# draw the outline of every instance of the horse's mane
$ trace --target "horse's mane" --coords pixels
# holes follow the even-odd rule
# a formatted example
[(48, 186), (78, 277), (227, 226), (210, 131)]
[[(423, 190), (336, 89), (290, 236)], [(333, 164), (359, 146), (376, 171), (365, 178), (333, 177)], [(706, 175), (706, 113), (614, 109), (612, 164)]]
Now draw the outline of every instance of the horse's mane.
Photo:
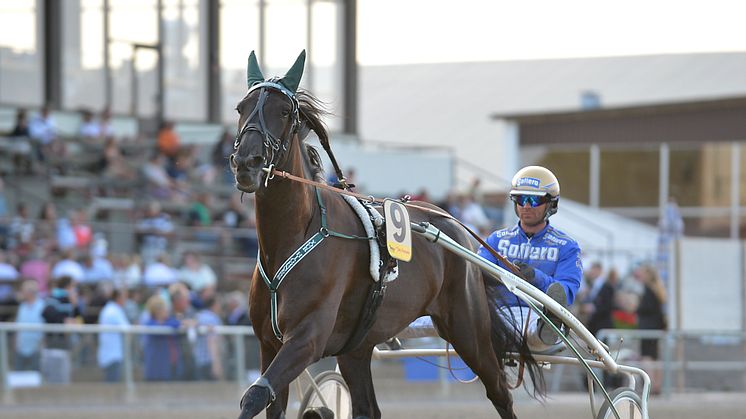
[[(296, 94), (299, 105), (300, 118), (303, 123), (307, 124), (308, 128), (315, 132), (322, 144), (329, 142), (329, 137), (327, 128), (322, 118), (331, 114), (325, 108), (325, 104), (320, 100), (305, 90), (299, 89)], [(323, 163), (319, 152), (311, 145), (305, 144), (305, 150), (304, 157), (311, 173), (310, 174), (313, 179), (323, 181), (324, 177)]]

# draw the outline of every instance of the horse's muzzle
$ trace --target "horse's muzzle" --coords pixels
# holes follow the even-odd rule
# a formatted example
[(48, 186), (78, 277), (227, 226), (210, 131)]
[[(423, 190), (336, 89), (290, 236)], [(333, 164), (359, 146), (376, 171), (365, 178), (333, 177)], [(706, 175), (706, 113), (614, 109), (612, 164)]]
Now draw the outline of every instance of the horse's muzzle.
[(236, 180), (236, 188), (244, 192), (251, 193), (256, 191), (261, 184), (264, 173), (262, 169), (264, 165), (264, 157), (260, 156), (252, 156), (245, 158), (233, 154), (230, 158), (230, 165)]

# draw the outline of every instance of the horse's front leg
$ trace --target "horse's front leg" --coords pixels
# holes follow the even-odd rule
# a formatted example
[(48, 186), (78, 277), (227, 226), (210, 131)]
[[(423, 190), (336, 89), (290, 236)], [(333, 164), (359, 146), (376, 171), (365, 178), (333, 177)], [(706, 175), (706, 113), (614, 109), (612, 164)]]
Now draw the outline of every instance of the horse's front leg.
[(287, 407), (289, 394), (289, 388), (287, 385), (285, 388), (277, 392), (275, 401), (270, 404), (267, 408), (267, 419), (285, 419), (285, 415)]
[[(266, 369), (263, 364), (263, 372), (259, 379), (247, 389), (241, 400), (241, 413), (238, 419), (247, 419), (252, 418), (268, 407), (268, 418), (273, 419), (282, 418), (287, 401), (289, 384), (306, 368), (321, 357), (332, 326), (330, 322), (321, 322), (307, 318), (304, 322), (287, 335), (286, 341), (282, 345)], [(264, 355), (262, 361), (264, 365)]]

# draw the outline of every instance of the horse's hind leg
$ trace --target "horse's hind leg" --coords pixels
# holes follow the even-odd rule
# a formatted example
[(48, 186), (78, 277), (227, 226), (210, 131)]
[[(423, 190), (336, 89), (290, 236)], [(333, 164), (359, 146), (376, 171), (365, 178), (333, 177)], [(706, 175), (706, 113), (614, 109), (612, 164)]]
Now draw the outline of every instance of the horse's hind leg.
[(373, 384), (371, 370), (370, 366), (373, 347), (359, 349), (337, 357), (339, 368), (350, 390), (351, 395), (353, 419), (381, 419), (381, 413), (377, 403)]
[(447, 338), (458, 354), (473, 372), (477, 374), (485, 387), (487, 396), (503, 419), (512, 419), (516, 417), (513, 410), (512, 396), (509, 390), (505, 374), (499, 363), (490, 341), (490, 323), (489, 316), (485, 319), (467, 315), (463, 305), (457, 303), (454, 307), (462, 307), (451, 313), (448, 326), (437, 323), (439, 330), (448, 334)]
[(512, 419), (516, 417), (513, 410), (513, 402), (505, 373), (499, 361), (491, 340), (493, 315), (491, 316), (486, 294), (482, 284), (469, 280), (469, 271), (460, 278), (467, 278), (467, 284), (451, 284), (450, 289), (440, 295), (448, 301), (441, 307), (447, 307), (441, 315), (432, 317), (443, 337), (450, 342), (456, 351), (473, 372), (477, 374), (485, 387), (487, 396), (503, 419)]

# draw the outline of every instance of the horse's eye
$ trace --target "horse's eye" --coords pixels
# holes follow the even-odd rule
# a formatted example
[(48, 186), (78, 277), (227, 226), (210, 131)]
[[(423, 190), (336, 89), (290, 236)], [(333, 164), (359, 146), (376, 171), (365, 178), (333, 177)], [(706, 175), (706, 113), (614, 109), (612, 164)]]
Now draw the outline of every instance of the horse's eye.
[(282, 117), (288, 117), (290, 114), (290, 110), (289, 110), (285, 109), (287, 110), (283, 110), (282, 115)]

